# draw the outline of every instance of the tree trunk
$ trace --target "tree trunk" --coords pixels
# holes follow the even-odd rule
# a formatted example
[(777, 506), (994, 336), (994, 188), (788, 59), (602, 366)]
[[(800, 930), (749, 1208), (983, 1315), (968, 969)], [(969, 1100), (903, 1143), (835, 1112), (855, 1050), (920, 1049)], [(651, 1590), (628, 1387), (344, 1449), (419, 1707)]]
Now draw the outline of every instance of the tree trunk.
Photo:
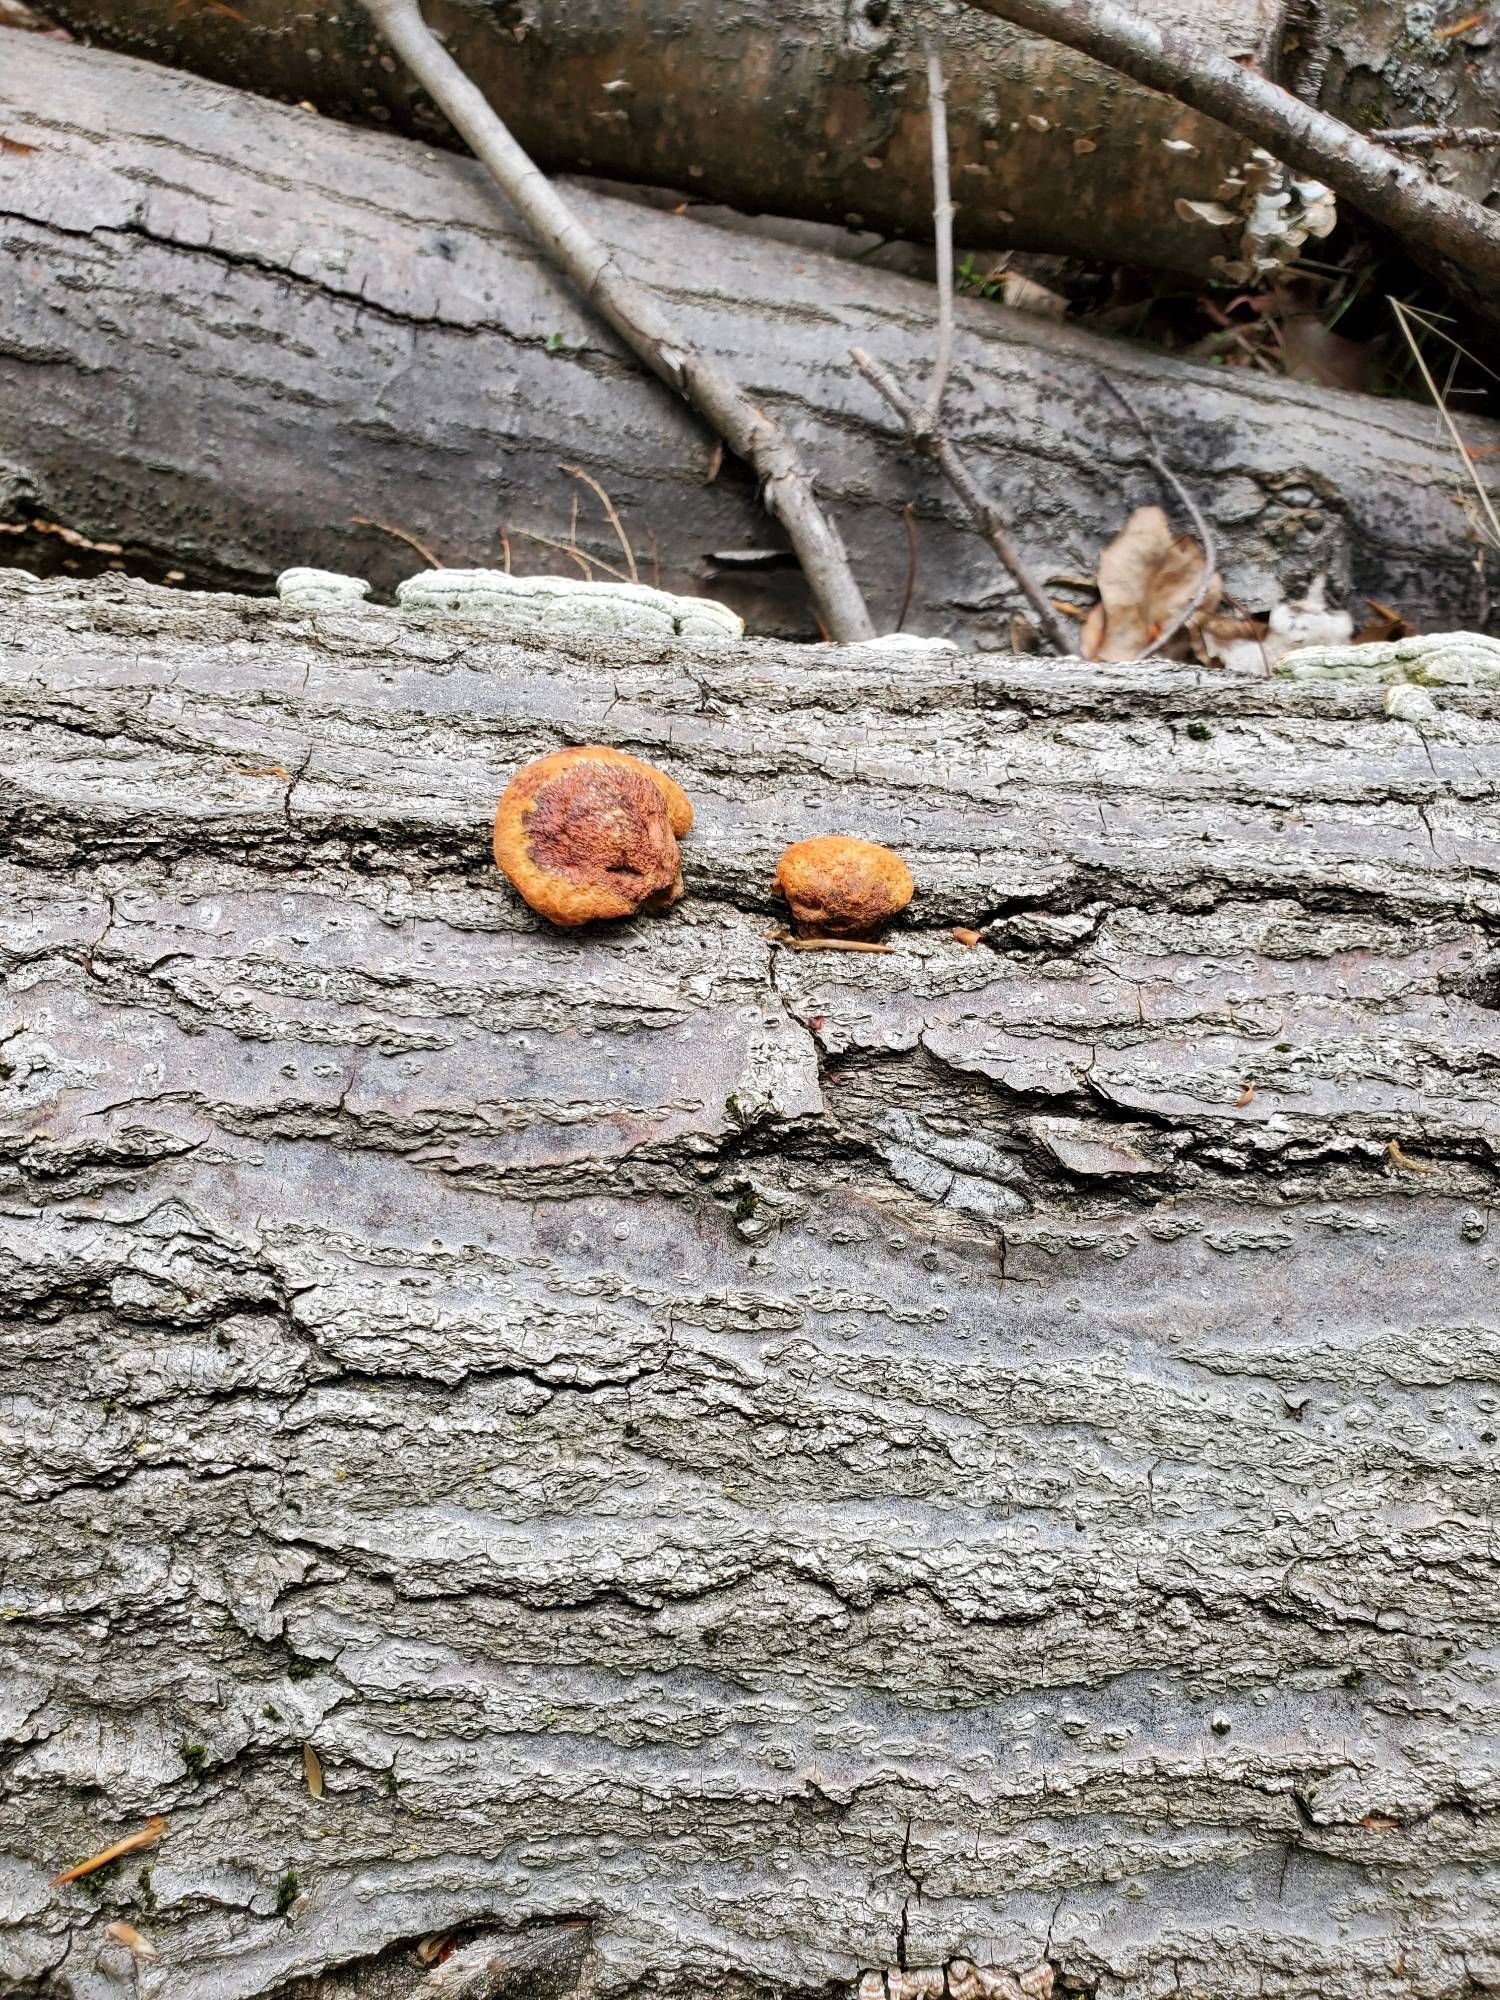
[[(43, 584), (0, 576), (4, 1164), (0, 1264), (6, 1362), (2, 1991), (101, 2000), (134, 1992), (121, 1921), (161, 1952), (139, 1988), (159, 2000), (414, 1992), (416, 1940), (479, 1925), (544, 1964), (473, 1991), (831, 1999), (874, 1970), (895, 2000), (939, 1994), (922, 1972), (959, 1958), (1104, 1999), (1459, 2000), (1499, 1981), (1494, 1567), (1500, 692), (1448, 691), (1423, 733), (1360, 688), (1138, 669), (619, 641), (514, 646), (449, 619), (374, 609), (322, 618), (125, 582)], [(522, 758), (591, 737), (661, 761), (695, 798), (686, 902), (669, 918), (569, 935), (547, 931), (511, 895), (486, 858), (494, 794)], [(780, 843), (834, 826), (896, 843), (919, 889), (887, 957), (779, 949), (768, 885)], [(69, 1887), (48, 1878), (159, 1814), (159, 1843)], [(955, 1969), (957, 2000), (1016, 1988)]]
[[(1210, 274), (1214, 257), (1237, 255), (1235, 235), (1178, 209), (1177, 201), (1212, 202), (1249, 153), (1244, 139), (1051, 44), (927, 0), (642, 0), (440, 0), (427, 15), (530, 152), (550, 168), (660, 184), (741, 206), (930, 239), (932, 200), (924, 62), (925, 35), (940, 35), (947, 71), (959, 241), (1010, 245)], [(447, 127), (388, 54), (357, 0), (309, 10), (300, 0), (244, 0), (234, 7), (182, 6), (179, 0), (62, 0), (55, 13), (109, 45), (346, 116), (381, 119), (418, 134), (447, 137)], [(1196, 27), (1218, 51), (1271, 56), (1283, 0), (1222, 0)], [(1180, 26), (1185, 0), (1145, 0), (1152, 16)]]
[[(109, 55), (16, 35), (0, 68), (0, 204), (14, 285), (0, 288), (0, 524), (42, 519), (194, 579), (264, 587), (281, 567), (314, 562), (392, 584), (422, 560), (372, 520), (416, 536), (450, 564), (498, 563), (504, 524), (519, 568), (577, 570), (523, 534), (566, 540), (574, 496), (581, 496), (583, 547), (610, 562), (621, 557), (592, 497), (559, 466), (581, 462), (614, 495), (650, 582), (726, 596), (762, 631), (812, 635), (804, 591), (790, 568), (724, 568), (721, 553), (785, 549), (743, 474), (542, 262), (472, 163)], [(1106, 369), (1125, 385), (1218, 530), (1229, 588), (1247, 608), (1266, 608), (1327, 572), (1335, 602), (1380, 597), (1427, 627), (1484, 623), (1489, 597), (1456, 500), (1464, 476), (1422, 410), (1179, 362), (972, 301), (961, 301), (947, 424), (973, 470), (1014, 521), (1025, 555), (1042, 579), (1089, 573), (1132, 507), (1164, 496), (1138, 434), (1100, 384)], [(918, 560), (910, 627), (1003, 645), (1018, 596), (935, 473), (906, 451), (877, 395), (846, 364), (850, 347), (865, 346), (915, 389), (931, 367), (932, 288), (580, 192), (590, 223), (631, 268), (661, 287), (689, 334), (782, 417), (807, 452), (882, 626), (895, 624), (909, 566), (903, 504), (913, 502)], [(1500, 433), (1471, 421), (1465, 435), (1480, 447)]]
[[(1500, 97), (1500, 40), (1491, 11), (1456, 6), (1435, 11), (1403, 0), (1294, 0), (1285, 41), (1285, 80), (1300, 95), (1363, 130), (1430, 124), (1453, 127), (1494, 126)], [(1484, 202), (1500, 197), (1500, 148), (1436, 155), (1443, 181)], [(1438, 38), (1433, 29), (1460, 21), (1479, 14), (1465, 34)]]

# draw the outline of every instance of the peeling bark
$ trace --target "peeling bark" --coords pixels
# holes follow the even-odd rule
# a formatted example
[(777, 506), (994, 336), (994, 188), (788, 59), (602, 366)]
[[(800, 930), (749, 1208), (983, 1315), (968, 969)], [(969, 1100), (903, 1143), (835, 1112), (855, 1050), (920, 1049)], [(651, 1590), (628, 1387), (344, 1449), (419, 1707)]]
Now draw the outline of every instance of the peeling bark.
[[(0, 1991), (99, 2000), (135, 1990), (107, 1923), (124, 1918), (161, 1950), (139, 1985), (154, 2000), (407, 2000), (416, 1940), (455, 1926), (507, 1933), (521, 1993), (832, 2000), (872, 1969), (915, 2000), (958, 1958), (1102, 1998), (1457, 2000), (1500, 1981), (1494, 1683), (1500, 973), (1500, 696), (1441, 687), (1429, 727), (1387, 717), (1377, 689), (1142, 668), (637, 641), (525, 648), (436, 614), (299, 615), (271, 602), (0, 578), (1, 1285), (5, 1368)], [(695, 798), (686, 901), (671, 918), (566, 937), (541, 928), (487, 863), (488, 818), (504, 774), (544, 747), (593, 737), (659, 761)], [(837, 824), (901, 848), (919, 888), (889, 957), (781, 953), (767, 887), (779, 844)], [(170, 1827), (154, 1851), (62, 1890), (47, 1878), (161, 1811)]]
[[(370, 519), (419, 537), (449, 564), (495, 564), (505, 524), (519, 569), (571, 569), (521, 533), (566, 539), (577, 486), (559, 462), (582, 462), (614, 495), (650, 582), (726, 597), (762, 631), (813, 635), (804, 592), (746, 476), (720, 460), (708, 431), (641, 369), (539, 256), (472, 163), (97, 52), (17, 35), (0, 70), (0, 130), (31, 152), (0, 150), (0, 231), (16, 284), (0, 288), (0, 523), (39, 517), (126, 548), (126, 560), (216, 583), (261, 587), (292, 563), (355, 571), (388, 589), (421, 560)], [(1174, 361), (973, 301), (960, 301), (945, 421), (967, 465), (1011, 521), (1030, 569), (1043, 581), (1090, 572), (1132, 507), (1164, 498), (1140, 436), (1099, 379), (1117, 377), (1214, 524), (1229, 590), (1248, 609), (1268, 609), (1326, 572), (1335, 604), (1376, 596), (1427, 629), (1485, 624), (1490, 596), (1456, 498), (1466, 477), (1423, 410)], [(909, 566), (904, 502), (914, 502), (919, 559), (910, 629), (1003, 646), (1020, 599), (935, 469), (916, 461), (879, 398), (847, 365), (848, 350), (865, 346), (917, 393), (932, 367), (933, 289), (580, 192), (578, 209), (627, 266), (660, 289), (696, 344), (759, 396), (797, 438), (845, 539), (879, 628), (894, 625)], [(584, 494), (582, 546), (606, 562), (620, 560), (611, 529)], [(725, 571), (719, 552), (769, 551), (767, 566)], [(1500, 429), (1465, 420), (1474, 447), (1500, 441)]]

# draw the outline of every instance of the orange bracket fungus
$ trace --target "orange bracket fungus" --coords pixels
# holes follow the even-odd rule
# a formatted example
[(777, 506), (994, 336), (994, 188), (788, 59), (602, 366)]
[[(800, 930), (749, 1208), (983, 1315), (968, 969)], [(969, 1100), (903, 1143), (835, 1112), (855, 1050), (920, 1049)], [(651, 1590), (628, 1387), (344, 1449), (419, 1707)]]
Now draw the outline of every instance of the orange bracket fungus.
[(913, 878), (902, 859), (888, 848), (852, 837), (820, 836), (787, 846), (780, 857), (773, 887), (789, 904), (798, 930), (806, 934), (848, 938), (867, 936), (907, 906), (914, 892)]
[(555, 751), (527, 765), (515, 775), (499, 801), (494, 826), (495, 861), (531, 908), (554, 923), (564, 927), (667, 909), (683, 894), (677, 838), (690, 830), (694, 813), (685, 792), (661, 771), (622, 752), (604, 746), (591, 745)]

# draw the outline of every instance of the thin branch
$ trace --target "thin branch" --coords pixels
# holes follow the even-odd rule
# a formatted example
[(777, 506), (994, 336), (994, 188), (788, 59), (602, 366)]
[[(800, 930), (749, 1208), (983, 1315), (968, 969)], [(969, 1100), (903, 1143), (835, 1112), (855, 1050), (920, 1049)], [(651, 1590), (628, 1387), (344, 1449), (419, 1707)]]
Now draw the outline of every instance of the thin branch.
[(954, 312), (953, 243), (953, 215), (944, 74), (939, 54), (934, 48), (928, 52), (927, 68), (933, 185), (936, 273), (939, 295), (939, 319), (936, 357), (927, 405), (932, 424), (939, 424), (951, 362)]
[(908, 567), (902, 599), (894, 630), (898, 634), (903, 630), (913, 597), (918, 571), (918, 544), (914, 516), (914, 503), (908, 500), (903, 506), (902, 512), (908, 546)]
[(1217, 573), (1218, 551), (1212, 528), (1182, 481), (1162, 455), (1145, 417), (1110, 378), (1100, 375), (1100, 381), (1138, 428), (1149, 456), (1159, 476), (1177, 496), (1193, 524), (1203, 553), (1203, 566), (1198, 586), (1190, 601), (1167, 626), (1153, 644), (1129, 664), (1139, 664), (1156, 656), (1182, 632), (1203, 607)]
[(633, 549), (612, 501), (602, 484), (580, 466), (562, 463), (560, 469), (586, 484), (599, 498), (623, 550), (631, 584), (639, 584), (638, 571)]
[(1480, 127), (1459, 127), (1409, 126), (1374, 130), (1368, 135), (1373, 141), (1405, 150), (1427, 152), (1454, 150), (1479, 150), (1500, 147), (1500, 129)]
[(965, 506), (977, 528), (1019, 588), (1059, 656), (1076, 653), (1076, 645), (1013, 542), (1006, 519), (979, 486), (945, 434), (931, 426), (926, 408), (907, 397), (890, 373), (863, 350), (851, 350), (852, 363), (902, 420), (913, 448), (937, 464)]
[(587, 229), (426, 25), (417, 0), (364, 0), (365, 9), (397, 54), (485, 166), (547, 254), (644, 364), (691, 405), (758, 474), (769, 507), (785, 526), (828, 630), (842, 643), (872, 638), (873, 626), (839, 534), (818, 503), (814, 483), (787, 433), (728, 375), (692, 348), (653, 292), (624, 273), (606, 246)]
[(398, 527), (370, 517), (350, 516), (352, 524), (370, 526), (402, 542), (414, 550), (433, 570), (447, 567), (427, 546), (414, 536)]
[(967, 0), (967, 4), (1073, 49), (1244, 134), (1302, 172), (1315, 175), (1341, 197), (1385, 227), (1491, 322), (1500, 322), (1500, 216), (1468, 197), (1441, 186), (1419, 161), (1410, 160), (1300, 100), (1257, 71), (1195, 48), (1185, 33), (1159, 30), (1113, 0)]

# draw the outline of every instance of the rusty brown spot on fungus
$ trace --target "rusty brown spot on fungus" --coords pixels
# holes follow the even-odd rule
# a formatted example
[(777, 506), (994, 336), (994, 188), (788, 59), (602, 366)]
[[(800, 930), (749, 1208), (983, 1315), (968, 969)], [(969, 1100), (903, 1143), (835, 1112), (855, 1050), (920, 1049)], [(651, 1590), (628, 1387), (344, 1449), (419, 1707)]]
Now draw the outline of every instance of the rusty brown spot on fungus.
[(650, 765), (606, 746), (589, 745), (552, 752), (518, 771), (500, 799), (494, 825), (494, 859), (529, 906), (554, 923), (564, 927), (664, 910), (683, 894), (677, 838), (690, 830), (694, 814), (688, 797), (670, 778)]
[(797, 929), (806, 935), (856, 938), (868, 936), (907, 906), (914, 892), (913, 876), (898, 855), (883, 846), (847, 836), (820, 836), (788, 846), (780, 856), (773, 887), (789, 903)]

